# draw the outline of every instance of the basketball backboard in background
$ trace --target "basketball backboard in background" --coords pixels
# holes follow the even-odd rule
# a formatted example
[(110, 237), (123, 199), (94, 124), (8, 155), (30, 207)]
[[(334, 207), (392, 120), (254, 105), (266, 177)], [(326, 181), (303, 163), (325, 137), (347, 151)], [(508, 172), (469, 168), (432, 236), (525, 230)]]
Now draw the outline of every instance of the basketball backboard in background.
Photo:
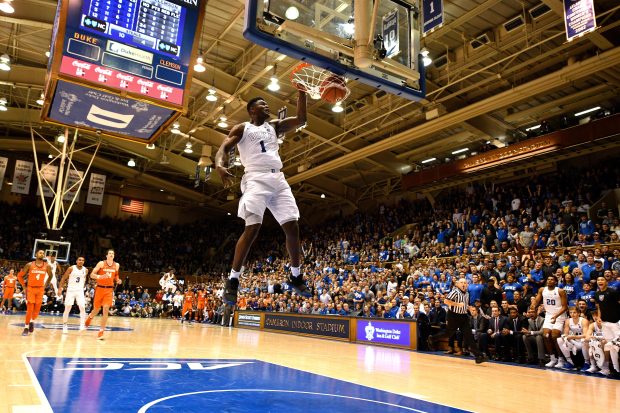
[(35, 259), (36, 253), (39, 250), (45, 250), (45, 257), (55, 256), (57, 261), (61, 263), (67, 263), (69, 260), (69, 256), (71, 244), (70, 242), (62, 241), (55, 241), (44, 239), (35, 239), (34, 245), (32, 253), (32, 259)]
[(244, 33), (247, 39), (264, 47), (346, 77), (412, 100), (419, 100), (425, 97), (425, 85), (420, 53), (420, 29), (421, 19), (417, 1), (393, 0), (377, 0), (373, 6), (372, 0), (247, 0)]

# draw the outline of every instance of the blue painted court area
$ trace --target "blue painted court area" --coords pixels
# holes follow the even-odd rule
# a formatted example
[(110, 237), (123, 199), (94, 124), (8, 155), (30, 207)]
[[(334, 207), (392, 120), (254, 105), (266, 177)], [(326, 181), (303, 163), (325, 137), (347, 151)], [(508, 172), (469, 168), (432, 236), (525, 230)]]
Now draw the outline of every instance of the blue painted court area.
[(113, 358), (97, 359), (75, 358), (29, 357), (28, 361), (53, 411), (57, 413), (80, 412), (134, 412), (143, 413), (180, 412), (215, 412), (238, 413), (285, 412), (289, 413), (324, 412), (367, 412), (398, 413), (411, 412), (452, 413), (466, 411), (437, 404), (273, 364), (255, 360), (180, 359), (121, 359)]
[[(40, 329), (63, 330), (63, 323), (34, 323), (35, 329)], [(113, 327), (106, 326), (105, 331), (124, 332), (133, 331), (133, 328), (117, 327), (113, 326)], [(79, 330), (79, 324), (67, 324), (68, 330), (75, 331)], [(86, 330), (91, 331), (99, 331), (99, 326), (93, 325), (87, 327)], [(23, 323), (13, 323), (12, 326), (16, 326), (21, 328), (25, 327)]]

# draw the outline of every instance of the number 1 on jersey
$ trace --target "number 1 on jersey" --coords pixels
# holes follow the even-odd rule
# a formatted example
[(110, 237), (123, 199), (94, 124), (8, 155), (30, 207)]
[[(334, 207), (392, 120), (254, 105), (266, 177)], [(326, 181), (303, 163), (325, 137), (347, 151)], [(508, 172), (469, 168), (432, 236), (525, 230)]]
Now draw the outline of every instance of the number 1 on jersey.
[(261, 152), (264, 152), (262, 153), (266, 152), (266, 148), (264, 143), (265, 142), (261, 140), (260, 142), (259, 140), (259, 143), (261, 147)]

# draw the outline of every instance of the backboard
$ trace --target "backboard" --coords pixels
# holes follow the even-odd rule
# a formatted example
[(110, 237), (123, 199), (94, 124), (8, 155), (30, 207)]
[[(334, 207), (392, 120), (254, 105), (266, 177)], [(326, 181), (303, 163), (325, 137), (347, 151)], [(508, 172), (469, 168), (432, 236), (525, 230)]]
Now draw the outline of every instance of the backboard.
[(333, 72), (350, 80), (355, 80), (411, 100), (419, 100), (425, 97), (424, 69), (420, 53), (420, 15), (417, 0), (378, 0), (373, 4), (373, 0), (247, 0), (246, 5), (244, 36), (249, 40), (264, 47)]
[(69, 260), (69, 256), (71, 244), (70, 242), (62, 241), (55, 241), (44, 239), (35, 239), (32, 255), (33, 260), (36, 256), (36, 252), (39, 250), (45, 250), (45, 257), (55, 256), (57, 261), (61, 263), (67, 263)]

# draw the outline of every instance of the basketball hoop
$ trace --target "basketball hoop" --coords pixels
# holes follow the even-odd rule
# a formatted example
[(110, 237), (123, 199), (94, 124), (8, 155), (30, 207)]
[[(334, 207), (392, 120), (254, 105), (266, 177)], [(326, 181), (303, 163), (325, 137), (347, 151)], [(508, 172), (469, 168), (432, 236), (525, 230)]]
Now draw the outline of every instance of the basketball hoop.
[[(326, 70), (308, 63), (302, 62), (291, 71), (291, 82), (299, 90), (304, 91), (313, 99), (317, 100), (322, 98), (332, 103), (343, 101), (349, 96), (350, 91), (346, 85), (345, 78)], [(325, 90), (332, 91), (337, 89), (338, 93), (329, 93), (330, 97), (334, 94), (337, 98), (325, 99)]]

